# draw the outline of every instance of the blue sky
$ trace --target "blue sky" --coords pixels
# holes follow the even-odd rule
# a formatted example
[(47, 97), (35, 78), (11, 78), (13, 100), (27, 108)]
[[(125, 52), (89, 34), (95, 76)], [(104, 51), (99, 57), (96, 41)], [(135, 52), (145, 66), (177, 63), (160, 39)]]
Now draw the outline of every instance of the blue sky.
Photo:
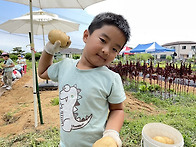
[[(72, 32), (68, 33), (67, 34), (71, 37), (72, 43), (70, 47), (78, 48), (82, 49), (84, 45), (82, 38), (83, 31), (86, 29), (93, 18), (93, 16), (89, 14), (84, 10), (76, 9), (44, 9), (44, 11), (57, 14), (59, 17), (65, 19), (70, 20), (79, 24), (80, 24), (79, 31)], [(12, 51), (14, 47), (20, 47), (27, 52), (30, 52), (30, 47), (26, 45), (30, 44), (29, 43), (29, 40), (28, 35), (20, 34), (11, 34), (8, 32), (1, 30), (0, 31), (0, 49), (4, 51), (10, 52)], [(10, 19), (12, 19), (18, 17), (27, 13), (29, 13), (29, 6), (24, 5), (10, 2), (5, 2), (7, 1), (0, 0), (0, 23), (2, 23)], [(43, 39), (42, 35), (34, 35), (34, 39), (35, 49), (37, 51), (42, 51), (43, 49)], [(33, 8), (33, 11), (38, 10), (40, 10), (37, 8)], [(44, 40), (48, 41), (47, 38), (47, 34)]]
[[(131, 38), (127, 45), (130, 47), (135, 47), (140, 44), (150, 43), (156, 41), (158, 44), (163, 45), (161, 44), (177, 41), (196, 41), (196, 20), (195, 22), (196, 14), (195, 10), (196, 0), (104, 0), (106, 1), (88, 7), (84, 10), (56, 9), (44, 9), (44, 11), (50, 12), (59, 15), (59, 17), (73, 21), (74, 21), (80, 24), (80, 29), (76, 32), (66, 33), (71, 37), (72, 43), (71, 47), (83, 48), (84, 44), (82, 40), (82, 36), (83, 32), (96, 14), (106, 11), (113, 12), (123, 15), (127, 19), (130, 24), (131, 30)], [(29, 44), (28, 36), (24, 37), (24, 35), (13, 35), (3, 31), (4, 30), (0, 30), (0, 50), (11, 51), (13, 47), (20, 46), (26, 51), (29, 51), (29, 47), (25, 46)], [(29, 12), (29, 6), (4, 1), (0, 0), (0, 24), (8, 20), (22, 15)], [(40, 52), (43, 48), (43, 43), (42, 36), (38, 36), (34, 36), (35, 40), (35, 49)], [(32, 10), (38, 10), (36, 7)]]

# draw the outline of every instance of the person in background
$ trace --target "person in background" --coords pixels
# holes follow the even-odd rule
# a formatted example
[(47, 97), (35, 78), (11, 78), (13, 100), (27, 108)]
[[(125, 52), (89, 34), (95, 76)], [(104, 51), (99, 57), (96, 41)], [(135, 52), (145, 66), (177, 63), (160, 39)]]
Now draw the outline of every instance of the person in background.
[(22, 77), (23, 73), (23, 67), (21, 67), (18, 63), (16, 66), (15, 64), (15, 68), (18, 72), (19, 70), (19, 72), (21, 75)]
[(26, 72), (27, 66), (25, 57), (23, 56), (25, 55), (21, 55), (21, 58), (23, 62), (23, 69), (24, 75)]
[(52, 63), (54, 54), (60, 50), (62, 50), (60, 41), (58, 39), (53, 45), (50, 41), (46, 45), (39, 61), (38, 70), (39, 77), (43, 79), (49, 79), (59, 82), (60, 133), (60, 146), (63, 147), (99, 147), (97, 146), (106, 147), (111, 142), (120, 147), (122, 146), (122, 142), (120, 138), (119, 133), (124, 121), (123, 102), (126, 98), (121, 78), (119, 74), (110, 70), (105, 66), (113, 61), (129, 39), (130, 35), (130, 30), (128, 22), (123, 17), (123, 16), (112, 13), (101, 13), (94, 18), (87, 30), (84, 31), (83, 38), (85, 45), (81, 59), (77, 60), (67, 58), (57, 63)]
[(11, 90), (12, 88), (12, 77), (13, 67), (15, 66), (13, 61), (9, 58), (9, 54), (5, 52), (0, 55), (3, 57), (4, 61), (5, 62), (1, 65), (3, 69), (3, 79), (4, 85), (2, 87), (7, 89), (5, 90)]
[[(22, 68), (23, 70), (24, 63), (23, 59), (22, 59), (21, 55), (18, 55), (18, 59), (16, 60), (17, 64), (21, 66)], [(22, 69), (22, 73), (24, 73), (24, 69), (23, 71)]]
[(18, 70), (14, 69), (13, 68), (12, 78), (13, 82), (15, 79), (20, 79), (22, 77), (20, 72)]

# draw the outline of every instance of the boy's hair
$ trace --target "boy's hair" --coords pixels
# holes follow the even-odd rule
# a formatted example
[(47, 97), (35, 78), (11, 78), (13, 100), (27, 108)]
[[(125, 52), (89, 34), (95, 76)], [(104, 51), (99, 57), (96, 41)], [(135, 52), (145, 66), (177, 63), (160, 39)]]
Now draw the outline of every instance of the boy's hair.
[(120, 29), (123, 33), (126, 39), (126, 42), (125, 43), (129, 40), (130, 36), (130, 28), (128, 23), (126, 19), (121, 15), (114, 14), (114, 13), (107, 12), (105, 13), (101, 13), (96, 16), (95, 17), (91, 23), (88, 28), (88, 30), (90, 34), (90, 35), (97, 29), (99, 29), (105, 25), (111, 25), (115, 26)]

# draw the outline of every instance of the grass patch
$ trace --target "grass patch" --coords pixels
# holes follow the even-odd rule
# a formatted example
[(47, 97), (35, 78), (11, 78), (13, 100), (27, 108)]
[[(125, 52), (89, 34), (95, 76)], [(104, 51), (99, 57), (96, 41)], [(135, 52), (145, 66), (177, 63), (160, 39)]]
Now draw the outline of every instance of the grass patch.
[(123, 147), (128, 147), (132, 146), (137, 147), (141, 146), (142, 130), (145, 124), (155, 122), (160, 122), (171, 126), (179, 130), (181, 133), (184, 139), (184, 147), (196, 147), (196, 115), (196, 96), (194, 95), (182, 95), (174, 98), (170, 98), (163, 100), (159, 98), (155, 97), (151, 94), (146, 92), (142, 93), (137, 92), (132, 94), (138, 99), (145, 102), (150, 104), (151, 103), (155, 105), (161, 110), (165, 110), (166, 113), (162, 113), (155, 115), (153, 115), (145, 114), (141, 112), (137, 112), (125, 111), (130, 116), (132, 116), (131, 121), (127, 120), (126, 119), (120, 133), (123, 141)]
[(59, 104), (59, 98), (53, 98), (51, 101), (52, 106), (60, 105)]
[(39, 147), (58, 147), (60, 139), (59, 133), (59, 129), (55, 128), (51, 128), (47, 130), (42, 132), (38, 131), (21, 135), (11, 138), (10, 137), (4, 138), (0, 138), (0, 146), (5, 147)]

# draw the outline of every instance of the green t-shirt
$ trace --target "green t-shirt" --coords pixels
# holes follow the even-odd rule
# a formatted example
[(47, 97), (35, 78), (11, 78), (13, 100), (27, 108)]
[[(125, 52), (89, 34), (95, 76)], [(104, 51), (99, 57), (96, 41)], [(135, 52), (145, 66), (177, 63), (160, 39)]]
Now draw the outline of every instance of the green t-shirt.
[[(3, 62), (7, 62), (5, 64), (8, 66), (12, 65), (13, 61), (9, 58)], [(13, 71), (13, 67), (6, 67), (8, 68), (4, 68), (4, 72), (8, 72)]]
[(124, 91), (121, 78), (118, 74), (110, 70), (105, 66), (87, 70), (81, 70), (76, 67), (78, 60), (68, 59), (64, 59), (63, 61), (53, 64), (49, 67), (48, 72), (50, 79), (59, 83), (59, 97), (60, 119), (60, 143), (61, 147), (91, 147), (94, 142), (102, 137), (102, 134), (105, 128), (105, 125), (107, 120), (109, 103), (115, 104), (120, 103), (124, 101), (126, 97)]

